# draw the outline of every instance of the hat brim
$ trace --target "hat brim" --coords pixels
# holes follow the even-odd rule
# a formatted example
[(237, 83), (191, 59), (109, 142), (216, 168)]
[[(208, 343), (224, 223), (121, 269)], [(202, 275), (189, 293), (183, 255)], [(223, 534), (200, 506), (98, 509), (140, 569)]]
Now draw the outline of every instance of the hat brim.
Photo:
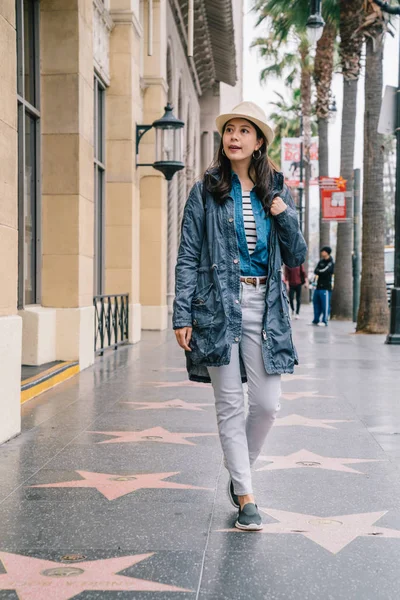
[(238, 118), (242, 118), (256, 125), (261, 130), (265, 137), (269, 146), (271, 144), (275, 136), (273, 130), (264, 122), (245, 114), (230, 113), (219, 115), (216, 119), (216, 125), (219, 132), (222, 137), (223, 131), (224, 126), (229, 120)]

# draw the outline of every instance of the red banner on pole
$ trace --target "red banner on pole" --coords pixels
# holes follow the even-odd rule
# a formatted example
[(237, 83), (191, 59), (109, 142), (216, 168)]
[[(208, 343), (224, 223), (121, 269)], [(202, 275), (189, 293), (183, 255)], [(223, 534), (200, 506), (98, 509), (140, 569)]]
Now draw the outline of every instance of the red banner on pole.
[(346, 181), (342, 177), (336, 178), (324, 177), (320, 177), (321, 205), (322, 219), (326, 221), (344, 221), (347, 219), (346, 200)]

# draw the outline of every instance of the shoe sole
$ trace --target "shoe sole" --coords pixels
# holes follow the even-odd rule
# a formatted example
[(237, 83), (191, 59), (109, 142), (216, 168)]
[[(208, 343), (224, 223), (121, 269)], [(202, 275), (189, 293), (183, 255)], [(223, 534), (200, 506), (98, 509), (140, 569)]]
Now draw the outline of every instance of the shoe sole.
[(244, 531), (259, 531), (263, 529), (263, 524), (258, 525), (255, 523), (254, 523), (247, 525), (243, 525), (236, 521), (235, 526), (237, 528)]
[(240, 507), (240, 505), (235, 503), (232, 496), (230, 489), (230, 486), (231, 480), (229, 480), (228, 485), (228, 496), (231, 503), (236, 509), (239, 509)]

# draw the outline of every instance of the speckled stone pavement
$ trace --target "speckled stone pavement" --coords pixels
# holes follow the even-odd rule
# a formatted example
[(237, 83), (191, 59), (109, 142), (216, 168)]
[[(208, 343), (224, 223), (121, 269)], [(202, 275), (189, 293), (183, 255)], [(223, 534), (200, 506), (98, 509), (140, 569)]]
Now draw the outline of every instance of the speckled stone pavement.
[(400, 596), (400, 347), (385, 346), (383, 336), (354, 336), (352, 324), (331, 322), (328, 328), (310, 327), (311, 311), (306, 306), (300, 321), (293, 322), (294, 336), (301, 363), (293, 376), (283, 377), (282, 409), (254, 470), (254, 488), (265, 526), (262, 533), (246, 533), (233, 529), (235, 515), (226, 493), (228, 477), (222, 463), (211, 386), (188, 383), (182, 354), (172, 332), (144, 332), (142, 343), (99, 357), (94, 367), (23, 406), (23, 434), (0, 447), (0, 600), (112, 600), (199, 599), (206, 600), (398, 600)]

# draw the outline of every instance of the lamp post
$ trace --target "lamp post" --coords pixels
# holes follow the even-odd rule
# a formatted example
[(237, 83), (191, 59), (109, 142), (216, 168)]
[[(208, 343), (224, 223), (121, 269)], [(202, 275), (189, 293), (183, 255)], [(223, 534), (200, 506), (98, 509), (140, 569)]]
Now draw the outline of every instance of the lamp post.
[[(136, 167), (147, 166), (152, 167), (162, 172), (167, 180), (171, 180), (175, 173), (184, 168), (184, 164), (182, 160), (183, 152), (183, 145), (182, 134), (184, 122), (176, 118), (173, 113), (173, 108), (169, 102), (165, 108), (165, 114), (150, 125), (136, 125)], [(154, 163), (138, 163), (139, 150), (139, 146), (142, 136), (153, 127), (156, 131), (155, 154), (156, 159)]]
[(395, 203), (395, 249), (394, 272), (394, 286), (391, 291), (390, 316), (390, 327), (386, 342), (388, 344), (400, 345), (400, 34), (399, 37), (399, 57), (398, 86), (396, 100), (396, 127), (395, 131), (396, 135), (396, 180)]
[[(391, 293), (390, 316), (390, 326), (389, 333), (386, 339), (386, 344), (400, 345), (400, 34), (399, 36), (399, 53), (398, 76), (398, 83), (396, 99), (396, 127), (395, 131), (396, 137), (396, 181), (395, 204), (395, 237), (394, 286)], [(374, 0), (377, 5), (384, 11), (393, 15), (400, 15), (400, 6), (391, 6), (386, 2), (382, 0)]]
[(329, 122), (332, 124), (336, 123), (337, 111), (336, 99), (334, 95), (329, 105)]
[(303, 119), (303, 115), (301, 112), (300, 117), (300, 165), (299, 190), (299, 218), (300, 228), (303, 233), (303, 192), (304, 188), (303, 173), (304, 149), (304, 140)]
[(307, 32), (308, 39), (311, 45), (316, 44), (321, 37), (323, 32), (323, 28), (325, 24), (324, 20), (321, 13), (321, 0), (311, 0), (310, 5), (310, 16), (309, 16), (306, 24)]

